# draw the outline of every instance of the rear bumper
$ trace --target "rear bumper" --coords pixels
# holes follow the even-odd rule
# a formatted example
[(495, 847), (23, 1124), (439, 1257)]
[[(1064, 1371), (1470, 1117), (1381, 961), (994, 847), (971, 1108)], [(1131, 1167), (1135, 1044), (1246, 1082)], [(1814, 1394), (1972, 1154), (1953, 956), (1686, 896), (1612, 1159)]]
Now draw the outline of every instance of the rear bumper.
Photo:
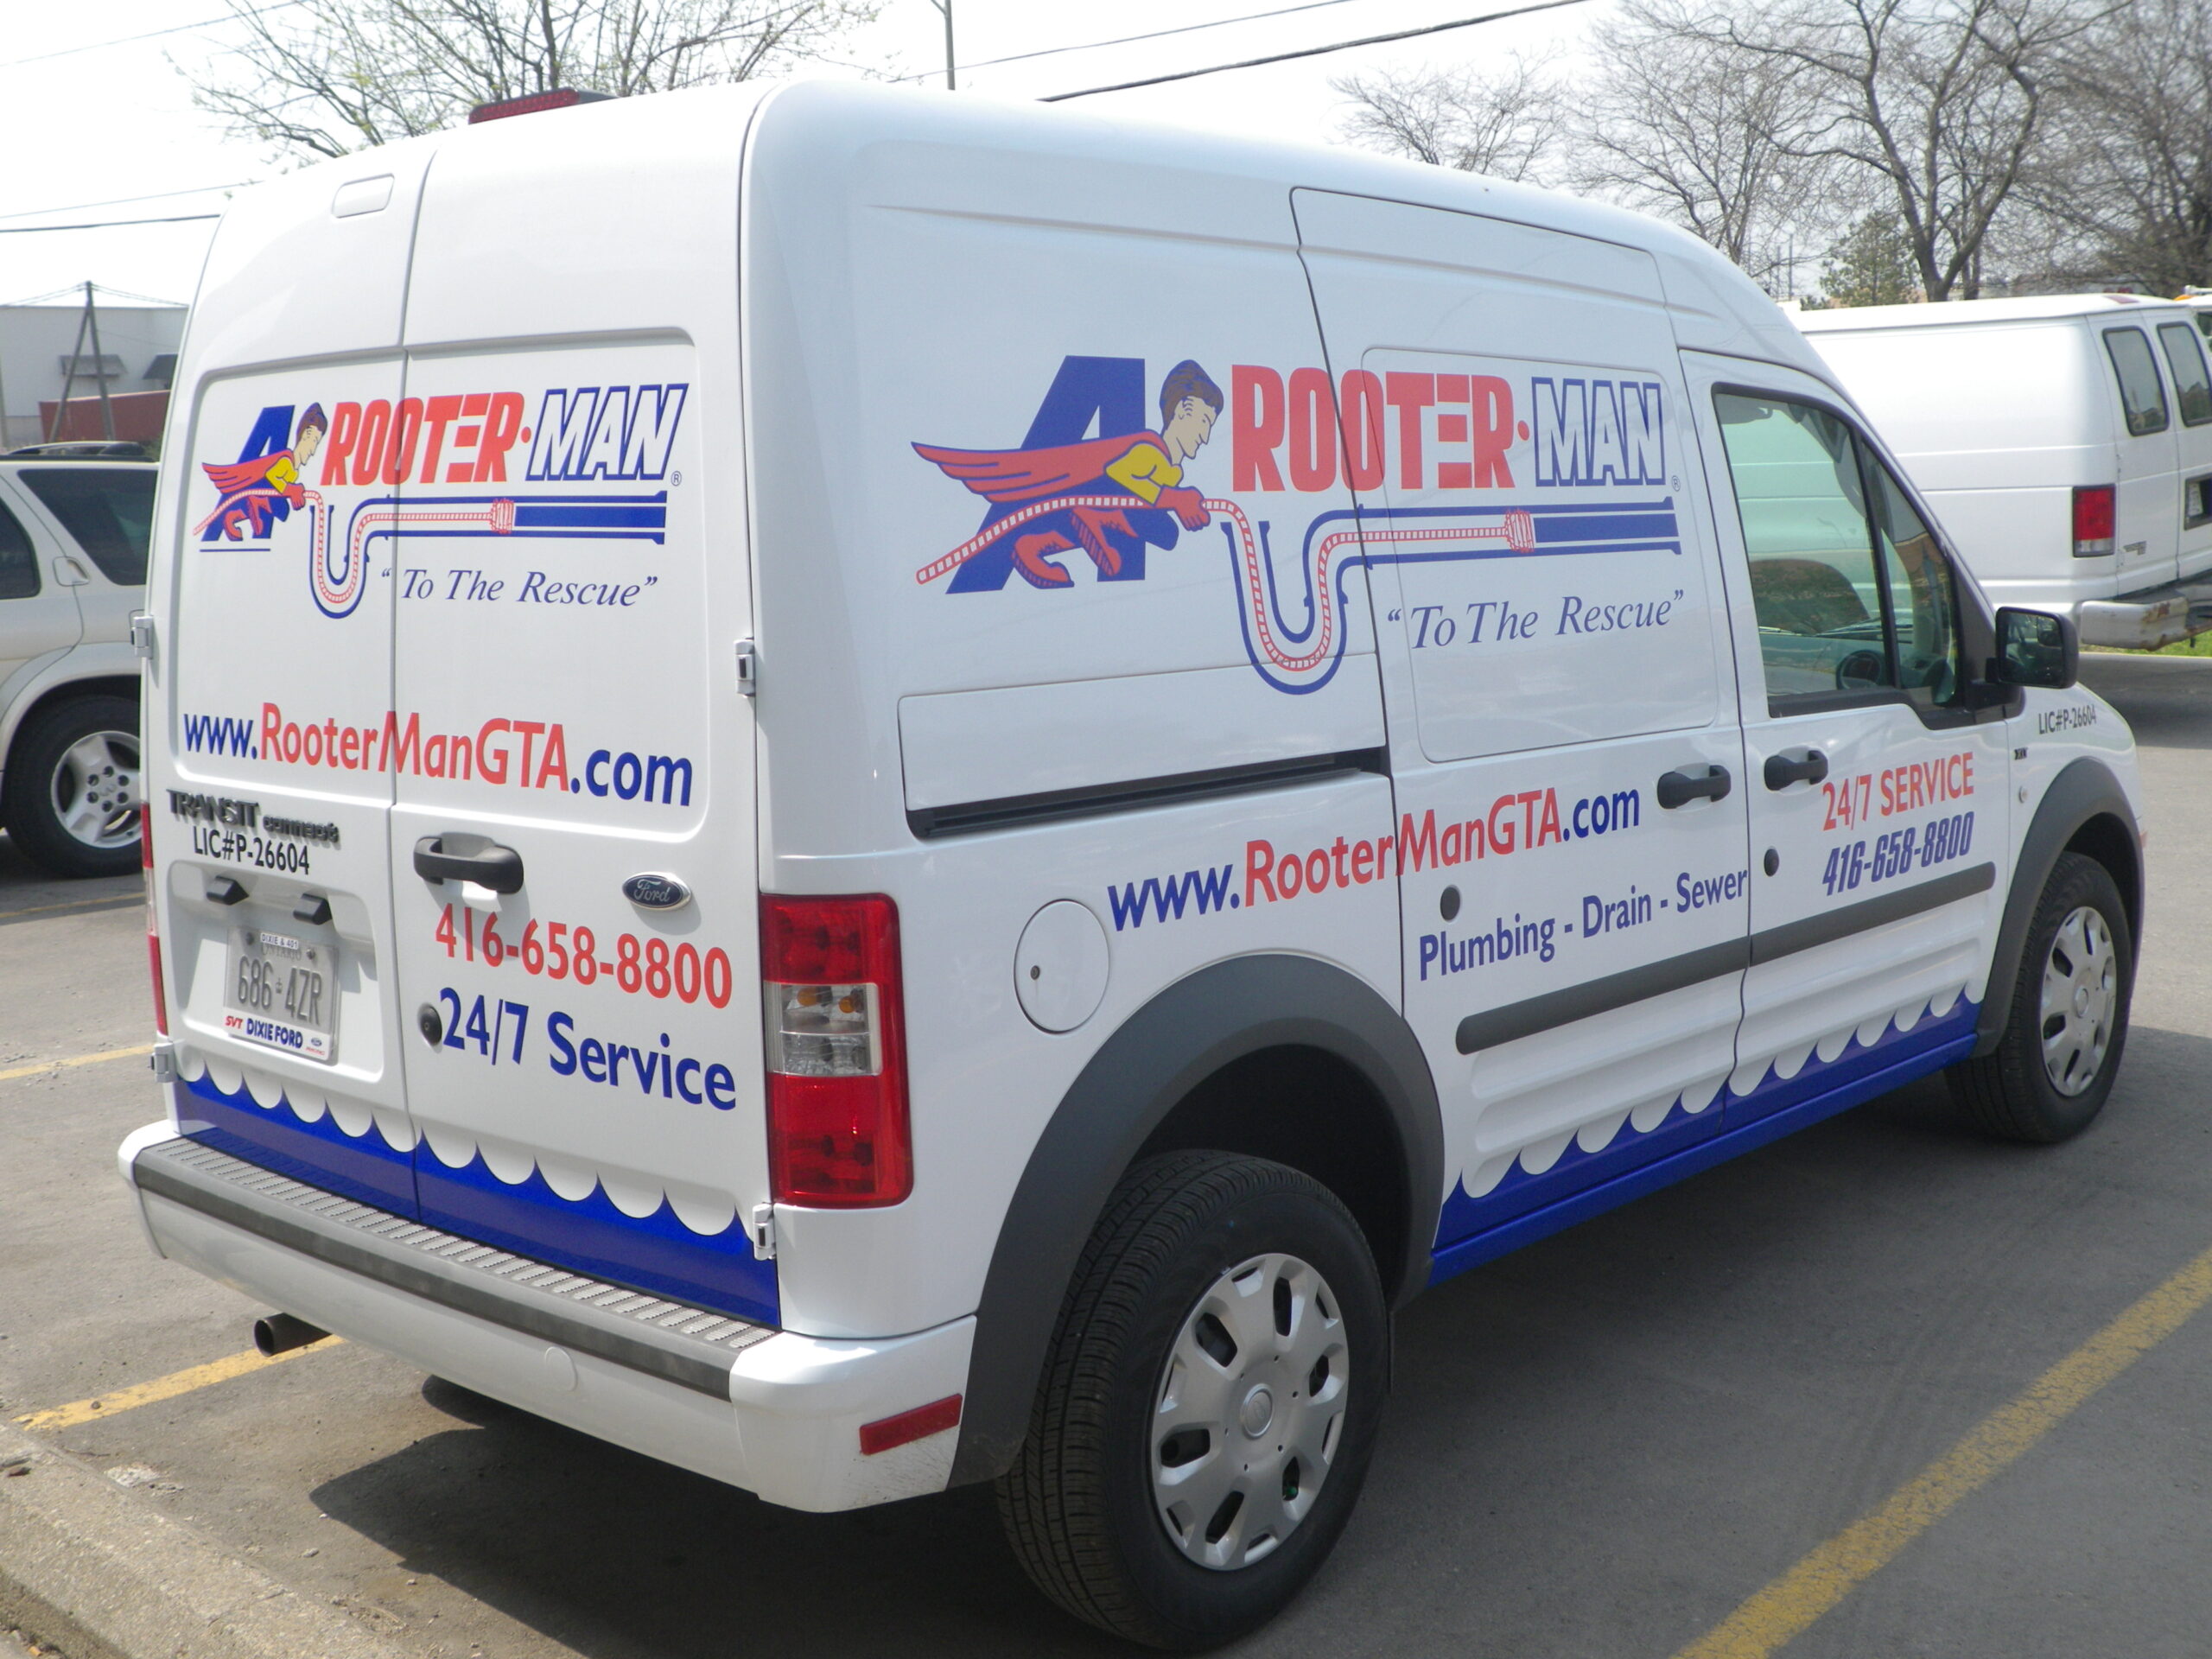
[(2110, 600), (2084, 601), (2074, 607), (2080, 639), (2087, 645), (2151, 651), (2212, 630), (2212, 576), (2202, 575)]
[(797, 1509), (834, 1511), (943, 1490), (949, 1478), (957, 1431), (950, 1429), (870, 1457), (859, 1452), (860, 1427), (965, 1391), (973, 1319), (881, 1341), (823, 1340), (779, 1331), (631, 1292), (480, 1244), (257, 1167), (184, 1137), (164, 1122), (136, 1132), (118, 1155), (156, 1251), (277, 1308), (522, 1409)]

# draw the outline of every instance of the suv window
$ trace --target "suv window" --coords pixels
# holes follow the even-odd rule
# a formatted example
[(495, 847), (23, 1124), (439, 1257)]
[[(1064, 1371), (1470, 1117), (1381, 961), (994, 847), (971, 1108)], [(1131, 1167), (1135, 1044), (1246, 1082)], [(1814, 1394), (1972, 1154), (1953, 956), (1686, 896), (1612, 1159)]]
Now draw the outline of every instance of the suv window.
[(2173, 379), (2180, 414), (2184, 425), (2194, 426), (2212, 421), (2212, 378), (2208, 373), (2197, 331), (2188, 322), (2174, 322), (2159, 325), (2158, 333)]
[(30, 597), (40, 593), (41, 584), (36, 557), (26, 531), (10, 510), (0, 505), (0, 600)]
[(1826, 410), (1786, 398), (1723, 391), (1714, 394), (1746, 549), (1770, 709), (1777, 715), (1814, 698), (1832, 700), (1840, 694), (1902, 691), (1923, 707), (1946, 702), (1958, 686), (1955, 584), (1948, 558), (1896, 480), (1843, 421)]
[(61, 524), (110, 582), (123, 586), (143, 586), (146, 579), (156, 475), (151, 469), (104, 468), (81, 466), (24, 468), (17, 476)]
[(2128, 430), (2133, 435), (2146, 435), (2166, 430), (2171, 420), (2163, 385), (2146, 337), (2139, 327), (2106, 329), (2103, 338), (2118, 379)]

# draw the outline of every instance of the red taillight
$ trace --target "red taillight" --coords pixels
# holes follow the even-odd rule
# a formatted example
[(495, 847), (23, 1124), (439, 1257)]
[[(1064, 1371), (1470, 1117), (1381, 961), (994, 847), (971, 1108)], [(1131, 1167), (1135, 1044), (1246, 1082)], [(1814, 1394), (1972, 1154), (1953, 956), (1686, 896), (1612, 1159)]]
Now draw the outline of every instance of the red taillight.
[(2115, 486), (2075, 486), (2072, 495), (2073, 554), (2076, 558), (2109, 556), (2114, 551), (2115, 520)]
[(608, 99), (610, 94), (563, 88), (531, 94), (474, 107), (467, 116), (467, 124), (474, 124), (482, 122)]
[(156, 1034), (168, 1036), (165, 990), (155, 896), (154, 861), (150, 825), (150, 806), (141, 804), (141, 845), (146, 906), (146, 930)]
[(896, 1205), (911, 1192), (912, 1179), (903, 1039), (903, 1003), (896, 906), (887, 895), (805, 898), (762, 894), (760, 906), (771, 1192), (775, 1201), (826, 1208)]

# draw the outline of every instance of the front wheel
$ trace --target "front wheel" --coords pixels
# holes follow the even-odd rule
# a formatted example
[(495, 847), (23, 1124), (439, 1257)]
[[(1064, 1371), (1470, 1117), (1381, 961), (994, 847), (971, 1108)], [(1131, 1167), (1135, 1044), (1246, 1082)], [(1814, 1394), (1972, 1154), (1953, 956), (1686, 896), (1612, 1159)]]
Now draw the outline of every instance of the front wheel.
[(19, 734), (8, 761), (4, 807), (7, 826), (18, 848), (35, 861), (60, 874), (79, 877), (128, 874), (139, 867), (139, 807), (143, 797), (137, 705), (134, 700), (110, 694), (79, 697), (40, 713)]
[(2060, 1142), (2081, 1133), (2100, 1113), (2111, 1090), (2126, 1039), (2134, 964), (2132, 931), (2117, 886), (2103, 864), (2070, 851), (2057, 859), (2030, 922), (2003, 1037), (1993, 1052), (1950, 1068), (1953, 1094), (1984, 1131), (1998, 1138), (2043, 1144)]
[(1071, 1613), (1128, 1639), (1170, 1649), (1212, 1646), (1259, 1626), (1287, 1603), (1325, 1559), (1351, 1515), (1370, 1459), (1386, 1385), (1386, 1311), (1372, 1256), (1357, 1226), (1334, 1196), (1300, 1173), (1261, 1160), (1192, 1152), (1149, 1160), (1126, 1176), (1084, 1252), (1065, 1302), (1020, 1459), (998, 1484), (1001, 1515), (1013, 1548), (1038, 1587)]

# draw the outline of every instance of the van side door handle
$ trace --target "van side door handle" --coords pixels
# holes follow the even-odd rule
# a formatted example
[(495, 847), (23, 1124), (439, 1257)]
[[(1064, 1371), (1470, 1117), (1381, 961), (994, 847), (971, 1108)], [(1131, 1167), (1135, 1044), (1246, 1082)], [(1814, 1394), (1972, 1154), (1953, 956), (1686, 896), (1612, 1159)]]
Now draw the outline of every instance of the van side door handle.
[(1730, 794), (1732, 779), (1726, 767), (1711, 764), (1701, 774), (1688, 769), (1673, 771), (1660, 776), (1655, 789), (1658, 804), (1663, 809), (1676, 809), (1699, 798), (1718, 802)]
[(1799, 782), (1819, 783), (1827, 777), (1829, 767), (1826, 752), (1813, 747), (1796, 760), (1783, 753), (1769, 755), (1764, 760), (1763, 772), (1765, 785), (1770, 791), (1780, 791)]
[(418, 838), (413, 851), (413, 865), (416, 874), (433, 883), (452, 879), (471, 881), (498, 893), (511, 894), (520, 892), (524, 880), (524, 864), (519, 854), (511, 848), (491, 843), (477, 853), (465, 855), (448, 853), (442, 848), (442, 836), (432, 836)]

